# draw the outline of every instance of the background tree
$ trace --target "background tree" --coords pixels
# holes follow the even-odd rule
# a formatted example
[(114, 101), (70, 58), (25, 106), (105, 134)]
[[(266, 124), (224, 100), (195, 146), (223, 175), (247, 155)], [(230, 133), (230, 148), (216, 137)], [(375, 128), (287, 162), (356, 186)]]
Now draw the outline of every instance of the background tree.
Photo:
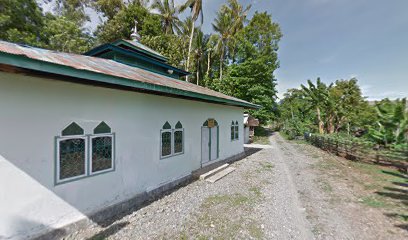
[(264, 123), (270, 121), (274, 115), (276, 98), (276, 80), (273, 72), (279, 67), (279, 63), (276, 52), (277, 50), (277, 43), (282, 35), (279, 28), (273, 23), (272, 18), (269, 14), (256, 12), (249, 22), (249, 24), (236, 34), (237, 42), (237, 46), (248, 46), (246, 47), (237, 47), (237, 62), (228, 65), (226, 76), (219, 81), (213, 84), (214, 88), (230, 95), (258, 104), (263, 107), (259, 110), (249, 112), (258, 118)]
[(225, 5), (216, 13), (216, 18), (214, 19), (214, 23), (212, 24), (214, 32), (218, 33), (219, 37), (218, 43), (216, 48), (219, 54), (220, 59), (219, 60), (219, 79), (221, 80), (223, 76), (223, 68), (225, 56), (226, 49), (228, 42), (232, 36), (233, 32), (233, 21), (231, 13)]
[(179, 10), (175, 7), (174, 2), (174, 0), (155, 0), (152, 6), (151, 5), (152, 8), (157, 10), (159, 15), (162, 20), (163, 29), (166, 34), (174, 34), (174, 30), (178, 30), (179, 29), (180, 21), (177, 14), (178, 14)]
[[(180, 8), (180, 12), (184, 11), (185, 9), (190, 8), (191, 10), (191, 32), (189, 41), (189, 45), (187, 58), (186, 67), (186, 71), (189, 71), (190, 61), (190, 55), (192, 51), (192, 45), (194, 36), (195, 26), (195, 21), (199, 18), (197, 17), (201, 17), (201, 24), (203, 23), (204, 19), (202, 10), (203, 4), (202, 0), (187, 0)], [(188, 81), (188, 76), (187, 79)]]
[(43, 42), (42, 29), (44, 25), (44, 17), (42, 13), (42, 9), (38, 6), (35, 0), (0, 0), (0, 39), (8, 41), (28, 44), (34, 46), (43, 46)]
[(131, 30), (134, 26), (134, 22), (135, 18), (138, 22), (138, 31), (142, 37), (147, 36), (158, 36), (162, 33), (160, 17), (156, 15), (150, 13), (149, 10), (137, 3), (131, 3), (123, 8), (111, 19), (109, 19), (101, 25), (99, 25), (95, 33), (97, 38), (98, 44), (111, 42), (120, 39), (129, 39), (131, 32)]
[(402, 99), (403, 100), (398, 99), (394, 101), (390, 101), (389, 99), (385, 99), (376, 104), (375, 108), (377, 112), (378, 119), (374, 125), (369, 128), (369, 138), (378, 143), (386, 146), (392, 144), (397, 144), (408, 143), (408, 114), (406, 102), (406, 98)]
[(322, 119), (322, 114), (321, 109), (325, 106), (327, 105), (329, 96), (329, 87), (328, 87), (322, 82), (321, 82), (320, 78), (317, 78), (316, 85), (312, 83), (313, 82), (309, 80), (307, 81), (308, 85), (307, 87), (302, 84), (301, 87), (304, 92), (306, 99), (306, 100), (310, 102), (312, 107), (316, 110), (316, 114), (318, 125), (318, 129), (320, 134), (324, 134), (324, 123)]

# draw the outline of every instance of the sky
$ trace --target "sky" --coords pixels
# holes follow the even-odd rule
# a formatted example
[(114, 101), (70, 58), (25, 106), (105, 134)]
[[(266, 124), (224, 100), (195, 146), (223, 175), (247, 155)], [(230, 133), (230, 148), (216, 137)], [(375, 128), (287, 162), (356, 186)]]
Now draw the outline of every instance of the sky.
[[(266, 11), (272, 15), (272, 19), (280, 25), (283, 35), (278, 53), (280, 64), (280, 68), (275, 72), (279, 98), (290, 88), (297, 88), (308, 79), (315, 80), (319, 76), (324, 82), (329, 83), (339, 79), (357, 78), (365, 96), (370, 100), (377, 100), (387, 97), (393, 99), (397, 98), (408, 97), (408, 0), (262, 0), (238, 0), (244, 6), (251, 4), (252, 6), (249, 17), (256, 11), (262, 12)], [(205, 33), (213, 32), (211, 25), (217, 11), (222, 4), (226, 4), (227, 0), (203, 0), (204, 23), (202, 28)], [(175, 0), (177, 5), (185, 0)], [(186, 17), (188, 11), (181, 16)], [(93, 23), (98, 19), (93, 17)]]

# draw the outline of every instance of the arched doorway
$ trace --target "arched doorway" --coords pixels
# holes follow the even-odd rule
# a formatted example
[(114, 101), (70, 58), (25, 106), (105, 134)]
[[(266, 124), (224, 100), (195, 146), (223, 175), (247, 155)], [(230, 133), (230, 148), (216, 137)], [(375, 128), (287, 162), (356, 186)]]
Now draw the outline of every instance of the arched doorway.
[(202, 149), (201, 153), (202, 157), (201, 163), (204, 164), (214, 160), (218, 159), (219, 155), (219, 127), (217, 121), (214, 119), (207, 119), (204, 123), (202, 127), (201, 141), (202, 145)]

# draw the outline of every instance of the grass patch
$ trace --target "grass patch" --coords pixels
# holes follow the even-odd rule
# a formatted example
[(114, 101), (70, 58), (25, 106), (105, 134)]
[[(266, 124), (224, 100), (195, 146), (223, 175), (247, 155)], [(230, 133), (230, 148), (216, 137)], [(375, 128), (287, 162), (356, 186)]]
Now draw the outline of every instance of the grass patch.
[(187, 228), (177, 236), (180, 239), (247, 239), (262, 239), (264, 235), (263, 231), (257, 221), (251, 218), (251, 214), (253, 211), (253, 204), (261, 195), (261, 190), (257, 187), (251, 187), (248, 192), (250, 193), (249, 195), (238, 193), (227, 195), (229, 194), (220, 194), (207, 197), (201, 205), (199, 211), (192, 220), (186, 224)]
[(272, 163), (268, 162), (260, 162), (261, 168), (260, 170), (271, 171), (272, 171), (272, 170), (274, 167)]
[(264, 235), (264, 233), (261, 228), (257, 225), (253, 223), (251, 223), (248, 227), (248, 229), (250, 236), (256, 239), (263, 239)]
[(260, 198), (262, 195), (262, 193), (259, 187), (252, 187), (248, 190), (251, 192), (255, 195), (256, 198)]
[(332, 192), (333, 190), (330, 184), (326, 182), (322, 181), (324, 182), (321, 182), (321, 188), (324, 190), (322, 191), (328, 192)]
[(361, 202), (366, 205), (371, 207), (378, 208), (385, 208), (389, 206), (384, 200), (376, 198), (377, 197), (370, 196), (366, 196), (368, 197), (363, 197)]
[(230, 207), (236, 207), (247, 203), (251, 201), (252, 200), (248, 197), (237, 193), (238, 194), (226, 195), (214, 195), (209, 197), (204, 201), (203, 206), (207, 208), (218, 204), (226, 204)]

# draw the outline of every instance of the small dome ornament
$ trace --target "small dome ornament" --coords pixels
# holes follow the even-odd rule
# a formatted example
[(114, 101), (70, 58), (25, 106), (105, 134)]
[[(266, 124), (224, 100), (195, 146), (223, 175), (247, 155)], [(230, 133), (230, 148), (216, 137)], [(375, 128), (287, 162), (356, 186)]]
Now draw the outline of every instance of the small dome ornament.
[(132, 34), (130, 36), (133, 41), (139, 42), (141, 38), (142, 37), (138, 34), (137, 30), (137, 26), (138, 22), (137, 20), (133, 21), (135, 22), (135, 26), (136, 27), (132, 28)]

